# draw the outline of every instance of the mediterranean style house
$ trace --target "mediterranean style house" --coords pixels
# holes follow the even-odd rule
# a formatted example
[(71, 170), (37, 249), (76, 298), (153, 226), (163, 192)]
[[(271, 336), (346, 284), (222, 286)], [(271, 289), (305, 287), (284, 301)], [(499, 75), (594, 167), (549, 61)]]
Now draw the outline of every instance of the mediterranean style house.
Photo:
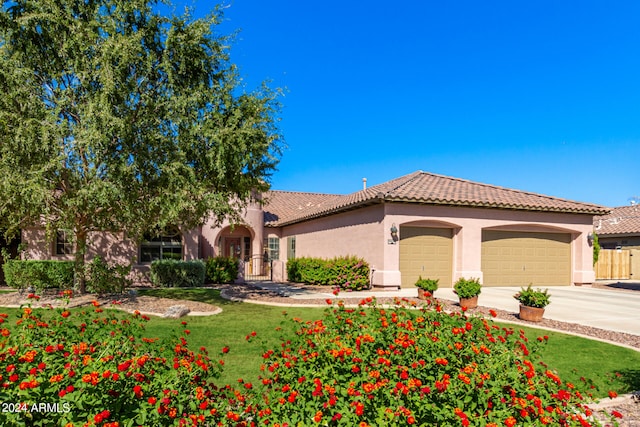
[[(450, 287), (460, 277), (480, 279), (484, 286), (562, 286), (594, 282), (591, 241), (594, 216), (609, 214), (609, 208), (418, 171), (407, 175), (345, 195), (276, 191), (268, 192), (246, 207), (241, 223), (215, 226), (212, 220), (193, 230), (181, 230), (177, 227), (161, 236), (151, 236), (139, 245), (128, 239), (124, 233), (93, 233), (89, 250), (89, 258), (99, 253), (111, 261), (134, 262), (141, 271), (155, 259), (175, 258), (188, 260), (221, 255), (235, 257), (243, 263), (245, 276), (266, 275), (265, 265), (271, 266), (270, 277), (277, 281), (285, 281), (287, 259), (304, 256), (328, 258), (345, 255), (363, 257), (371, 266), (371, 286), (383, 288), (411, 287), (419, 277), (440, 279), (440, 287)], [(71, 259), (72, 240), (60, 231), (53, 242), (46, 240), (43, 229), (30, 229), (22, 231), (22, 242), (26, 247), (26, 257), (33, 259)]]

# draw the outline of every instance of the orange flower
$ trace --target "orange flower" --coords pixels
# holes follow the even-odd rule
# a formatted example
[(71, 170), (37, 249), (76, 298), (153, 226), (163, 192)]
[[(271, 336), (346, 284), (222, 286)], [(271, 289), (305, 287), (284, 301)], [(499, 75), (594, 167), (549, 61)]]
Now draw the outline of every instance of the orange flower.
[(510, 416), (505, 420), (505, 424), (507, 427), (511, 427), (515, 426), (516, 422), (516, 420), (514, 417)]
[(56, 374), (51, 377), (49, 381), (51, 383), (55, 383), (60, 381), (65, 378), (64, 377), (64, 376), (60, 374)]

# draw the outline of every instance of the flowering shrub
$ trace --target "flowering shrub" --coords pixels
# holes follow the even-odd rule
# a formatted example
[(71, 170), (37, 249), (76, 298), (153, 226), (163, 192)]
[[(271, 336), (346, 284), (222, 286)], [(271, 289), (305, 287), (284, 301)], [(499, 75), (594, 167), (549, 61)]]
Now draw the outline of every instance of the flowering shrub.
[(469, 317), (463, 312), (445, 314), (440, 308), (408, 310), (401, 304), (394, 308), (375, 307), (375, 300), (363, 300), (358, 308), (347, 308), (341, 303), (332, 306), (321, 321), (307, 322), (297, 320), (295, 334), (286, 337), (280, 349), (265, 351), (262, 377), (259, 386), (263, 401), (255, 410), (257, 424), (274, 426), (321, 425), (387, 426), (393, 425), (500, 426), (535, 426), (550, 425), (583, 426), (592, 425), (585, 395), (572, 384), (564, 382), (535, 356), (537, 347), (545, 343), (545, 337), (530, 343), (523, 333), (497, 326), (492, 321), (477, 317)]
[(15, 326), (8, 328), (8, 316), (0, 314), (0, 383), (3, 408), (2, 425), (122, 426), (127, 425), (164, 426), (195, 425), (240, 417), (231, 411), (235, 397), (229, 388), (219, 389), (210, 382), (220, 374), (220, 364), (210, 360), (204, 348), (196, 352), (189, 348), (186, 339), (187, 330), (171, 344), (143, 337), (143, 326), (147, 318), (138, 313), (126, 316), (116, 314), (114, 310), (105, 310), (95, 302), (91, 310), (71, 311), (63, 308), (46, 310), (23, 307)]
[[(262, 374), (255, 382), (240, 381), (240, 388), (218, 387), (213, 383), (220, 373), (222, 362), (211, 361), (203, 348), (196, 352), (188, 348), (186, 322), (182, 334), (169, 343), (144, 336), (146, 317), (139, 314), (123, 316), (96, 304), (88, 310), (22, 308), (15, 325), (9, 327), (8, 316), (0, 314), (0, 387), (3, 400), (2, 425), (123, 426), (184, 426), (205, 425), (228, 426), (391, 426), (420, 425), (501, 427), (554, 425), (569, 426), (598, 425), (591, 421), (587, 395), (548, 369), (536, 355), (536, 349), (547, 341), (544, 336), (530, 343), (523, 333), (495, 325), (492, 321), (461, 312), (446, 314), (438, 305), (419, 308), (405, 306), (405, 301), (391, 308), (378, 307), (371, 297), (354, 309), (331, 301), (322, 319), (310, 322), (292, 319), (293, 332), (283, 331), (282, 347), (264, 351)], [(253, 331), (246, 339), (252, 342), (256, 335)], [(226, 345), (220, 354), (230, 352)]]

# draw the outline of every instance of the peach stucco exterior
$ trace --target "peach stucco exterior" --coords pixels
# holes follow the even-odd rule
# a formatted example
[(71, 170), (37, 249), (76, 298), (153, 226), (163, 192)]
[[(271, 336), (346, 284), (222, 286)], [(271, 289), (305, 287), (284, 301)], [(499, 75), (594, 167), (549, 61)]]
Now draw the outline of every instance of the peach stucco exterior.
[[(592, 283), (595, 279), (592, 263), (592, 250), (587, 237), (592, 231), (591, 216), (585, 215), (457, 207), (433, 206), (396, 203), (385, 203), (304, 222), (282, 228), (277, 235), (282, 238), (281, 247), (285, 247), (287, 237), (296, 237), (296, 256), (329, 257), (344, 255), (354, 255), (364, 258), (370, 264), (372, 271), (372, 286), (398, 288), (401, 282), (399, 239), (393, 239), (390, 232), (392, 225), (400, 230), (403, 225), (453, 229), (454, 254), (452, 267), (454, 281), (461, 277), (482, 279), (481, 260), (482, 231), (487, 229), (511, 231), (562, 232), (571, 234), (572, 284)], [(281, 251), (281, 259), (287, 255)]]
[[(213, 217), (196, 229), (182, 231), (182, 257), (186, 260), (229, 255), (240, 260), (242, 274), (256, 276), (271, 274), (274, 281), (286, 280), (286, 263), (290, 256), (328, 258), (351, 255), (363, 258), (371, 267), (371, 286), (390, 289), (402, 286), (401, 250), (403, 246), (403, 230), (428, 229), (446, 229), (451, 248), (450, 273), (442, 286), (450, 286), (459, 278), (477, 278), (483, 281), (483, 234), (551, 233), (561, 233), (568, 242), (563, 243), (564, 254), (560, 259), (563, 267), (570, 263), (568, 279), (561, 279), (564, 285), (592, 283), (595, 279), (592, 248), (589, 237), (593, 230), (593, 216), (609, 211), (603, 207), (467, 181), (419, 171), (348, 195), (337, 195), (280, 191), (269, 192), (260, 204), (257, 195), (246, 205), (237, 221), (217, 223)], [(138, 262), (141, 258), (140, 245), (119, 232), (95, 232), (89, 236), (88, 260), (98, 253), (115, 262), (133, 262), (136, 269), (143, 271), (149, 266)], [(22, 242), (26, 244), (25, 257), (33, 259), (70, 259), (71, 255), (56, 256), (53, 242), (48, 241), (42, 229), (23, 229)], [(269, 257), (274, 263), (265, 263)]]
[[(188, 260), (221, 255), (236, 256), (244, 263), (250, 263), (249, 271), (259, 273), (263, 267), (264, 240), (268, 237), (280, 238), (280, 255), (274, 266), (275, 279), (286, 280), (287, 238), (296, 238), (296, 256), (329, 258), (334, 256), (353, 255), (364, 258), (371, 266), (371, 285), (383, 288), (398, 288), (401, 282), (399, 239), (393, 239), (389, 231), (393, 225), (401, 232), (402, 226), (416, 226), (452, 229), (454, 250), (452, 276), (454, 281), (461, 277), (482, 279), (481, 258), (482, 230), (562, 232), (571, 234), (572, 284), (592, 283), (595, 279), (592, 263), (592, 250), (587, 237), (592, 231), (592, 216), (557, 213), (424, 205), (401, 203), (382, 203), (281, 227), (264, 227), (264, 210), (255, 203), (246, 209), (240, 224), (232, 224), (227, 221), (217, 225), (212, 220), (199, 228), (183, 232), (183, 259)], [(95, 232), (90, 235), (87, 256), (88, 260), (99, 254), (114, 262), (124, 263), (133, 262), (138, 270), (145, 271), (145, 265), (139, 263), (139, 246), (122, 233)], [(55, 255), (43, 229), (23, 229), (22, 241), (26, 243), (25, 257), (31, 259), (72, 259), (72, 255)], [(232, 254), (225, 250), (225, 241), (238, 241), (242, 242), (238, 253)], [(251, 245), (244, 247), (245, 237), (249, 239)]]

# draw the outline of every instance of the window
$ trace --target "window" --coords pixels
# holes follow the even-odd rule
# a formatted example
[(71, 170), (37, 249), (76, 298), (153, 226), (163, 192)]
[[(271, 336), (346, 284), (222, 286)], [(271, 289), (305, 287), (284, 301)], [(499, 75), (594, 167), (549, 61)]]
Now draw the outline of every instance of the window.
[(62, 230), (56, 231), (55, 248), (55, 255), (64, 255), (71, 254), (73, 251), (72, 237), (72, 233), (68, 231)]
[(293, 236), (287, 238), (287, 259), (292, 259), (296, 257), (296, 238), (297, 237)]
[(279, 247), (280, 239), (277, 237), (268, 237), (267, 242), (267, 248), (268, 252), (269, 260), (278, 260), (280, 255), (279, 254)]
[(251, 242), (250, 237), (244, 237), (244, 261), (246, 262), (250, 261), (251, 257)]
[(182, 237), (180, 231), (176, 228), (171, 228), (161, 233), (161, 235), (146, 235), (140, 249), (140, 261), (143, 263), (149, 263), (158, 260), (165, 260), (169, 259), (180, 260), (182, 259)]

